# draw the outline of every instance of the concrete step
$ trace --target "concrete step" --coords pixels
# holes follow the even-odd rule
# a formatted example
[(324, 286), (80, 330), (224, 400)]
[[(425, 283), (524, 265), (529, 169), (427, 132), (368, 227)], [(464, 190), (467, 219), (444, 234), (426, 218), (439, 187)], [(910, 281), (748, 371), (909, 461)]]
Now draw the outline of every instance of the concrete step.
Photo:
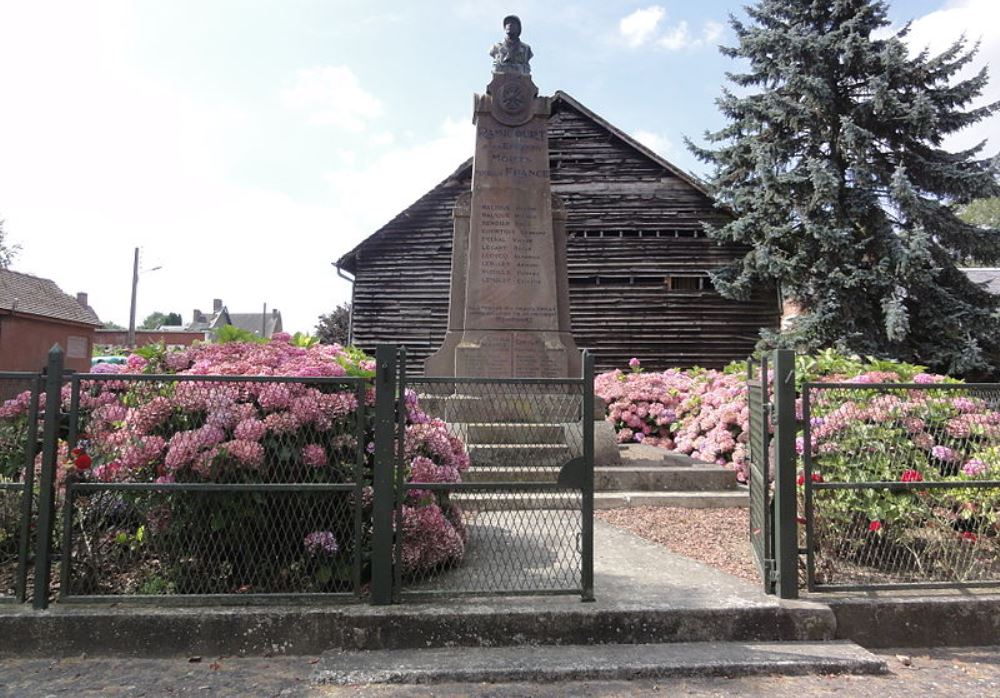
[[(646, 491), (594, 492), (594, 509), (608, 509), (638, 507), (709, 508), (749, 507), (749, 498), (746, 489), (731, 490), (695, 491), (670, 491), (650, 492)], [(450, 496), (451, 500), (470, 510), (487, 511), (547, 509), (577, 509), (579, 505), (579, 494), (572, 490), (563, 490), (555, 492), (522, 492), (514, 491), (484, 492), (454, 491)]]
[(516, 386), (512, 389), (487, 384), (478, 386), (470, 384), (462, 389), (482, 391), (482, 395), (420, 396), (420, 407), (429, 414), (439, 417), (450, 423), (475, 423), (500, 422), (523, 423), (562, 423), (579, 422), (582, 412), (582, 400), (580, 395), (560, 394), (535, 391), (553, 389), (546, 386)]
[(570, 448), (564, 443), (502, 443), (498, 444), (468, 444), (467, 448), (472, 466), (520, 468), (528, 467), (561, 466), (572, 458)]
[(588, 646), (581, 645), (453, 648), (429, 648), (324, 654), (311, 677), (312, 683), (329, 685), (384, 684), (482, 683), (649, 679), (692, 677), (828, 674), (882, 674), (888, 671), (885, 661), (851, 642), (798, 643), (739, 642), (692, 642), (688, 643), (625, 645), (620, 644)]
[[(699, 491), (738, 490), (738, 485), (735, 472), (716, 466), (650, 466), (632, 467), (612, 466), (595, 468), (595, 491)], [(556, 467), (472, 467), (462, 476), (463, 482), (556, 482), (560, 468)]]
[(477, 444), (489, 445), (504, 444), (556, 444), (565, 445), (566, 438), (562, 424), (506, 423), (502, 424), (494, 423), (470, 423), (463, 425), (466, 436), (466, 443), (470, 445)]

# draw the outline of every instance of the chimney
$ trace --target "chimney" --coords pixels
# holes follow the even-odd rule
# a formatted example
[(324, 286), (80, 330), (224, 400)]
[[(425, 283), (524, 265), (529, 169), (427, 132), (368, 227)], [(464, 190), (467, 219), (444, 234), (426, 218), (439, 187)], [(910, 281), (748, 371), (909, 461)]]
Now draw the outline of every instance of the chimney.
[(277, 317), (278, 313), (279, 315), (279, 310), (277, 309), (272, 309), (272, 317)]
[(218, 313), (222, 310), (223, 304), (222, 299), (213, 299), (213, 313)]
[(198, 308), (193, 310), (192, 322), (195, 323), (204, 322), (204, 318), (202, 313)]
[(88, 300), (88, 294), (85, 292), (78, 292), (76, 295), (77, 302), (83, 307), (85, 308), (89, 307)]

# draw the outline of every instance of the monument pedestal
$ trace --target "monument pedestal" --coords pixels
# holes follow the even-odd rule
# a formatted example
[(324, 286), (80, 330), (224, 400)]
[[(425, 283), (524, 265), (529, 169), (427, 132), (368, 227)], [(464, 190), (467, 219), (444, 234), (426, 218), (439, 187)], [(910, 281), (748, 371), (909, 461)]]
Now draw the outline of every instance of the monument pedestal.
[(537, 96), (537, 89), (527, 74), (495, 74), (486, 95), (476, 96), (474, 121), (477, 133), (471, 196), (460, 198), (456, 205), (448, 336), (440, 349), (425, 361), (425, 374), (442, 376), (552, 378), (580, 376), (580, 357), (570, 332), (566, 261), (565, 208), (551, 193), (546, 122), (551, 108), (550, 99)]

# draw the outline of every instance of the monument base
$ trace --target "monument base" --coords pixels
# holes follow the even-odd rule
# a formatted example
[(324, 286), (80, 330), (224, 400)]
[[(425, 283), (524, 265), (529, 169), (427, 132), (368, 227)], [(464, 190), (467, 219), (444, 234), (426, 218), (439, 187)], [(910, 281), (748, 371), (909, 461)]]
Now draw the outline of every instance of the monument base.
[(531, 378), (555, 378), (580, 376), (581, 371), (581, 358), (570, 333), (554, 331), (538, 331), (526, 332), (499, 330), (466, 330), (455, 350), (455, 370), (457, 375), (464, 376)]

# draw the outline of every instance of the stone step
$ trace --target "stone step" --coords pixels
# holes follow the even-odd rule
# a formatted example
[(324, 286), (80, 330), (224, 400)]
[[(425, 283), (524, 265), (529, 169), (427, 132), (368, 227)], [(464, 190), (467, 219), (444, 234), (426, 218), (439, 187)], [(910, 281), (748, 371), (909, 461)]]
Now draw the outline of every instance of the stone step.
[(572, 458), (571, 449), (564, 443), (501, 443), (499, 444), (468, 444), (467, 449), (472, 466), (501, 467), (560, 467)]
[[(603, 467), (595, 467), (595, 491), (692, 491), (737, 490), (738, 485), (735, 472), (716, 466), (655, 466), (627, 467), (623, 466)], [(556, 482), (560, 467), (523, 467), (510, 466), (506, 467), (472, 467), (462, 475), (463, 482)]]
[[(652, 491), (594, 492), (594, 509), (608, 509), (638, 507), (707, 508), (732, 508), (749, 506), (749, 498), (746, 489), (731, 490), (686, 491)], [(552, 509), (576, 509), (580, 506), (578, 493), (572, 489), (553, 492), (500, 491), (493, 492), (455, 491), (450, 494), (451, 501), (458, 503), (465, 509), (484, 511)]]
[(468, 384), (461, 387), (470, 391), (474, 388), (482, 392), (478, 395), (454, 395), (444, 396), (420, 395), (420, 407), (427, 413), (451, 423), (538, 423), (544, 424), (579, 422), (582, 414), (582, 400), (577, 388), (577, 395), (542, 392), (535, 392), (542, 389), (557, 389), (544, 386), (500, 386), (493, 384)]
[(507, 423), (502, 424), (494, 423), (471, 423), (463, 425), (468, 445), (479, 444), (487, 445), (528, 443), (533, 444), (556, 444), (565, 445), (566, 439), (563, 425), (559, 424)]
[(330, 685), (539, 682), (606, 680), (661, 679), (665, 678), (776, 675), (837, 674), (871, 675), (888, 673), (885, 660), (850, 642), (797, 643), (745, 642), (687, 642), (666, 644), (584, 646), (580, 645), (409, 649), (324, 654), (311, 677), (312, 683)]

